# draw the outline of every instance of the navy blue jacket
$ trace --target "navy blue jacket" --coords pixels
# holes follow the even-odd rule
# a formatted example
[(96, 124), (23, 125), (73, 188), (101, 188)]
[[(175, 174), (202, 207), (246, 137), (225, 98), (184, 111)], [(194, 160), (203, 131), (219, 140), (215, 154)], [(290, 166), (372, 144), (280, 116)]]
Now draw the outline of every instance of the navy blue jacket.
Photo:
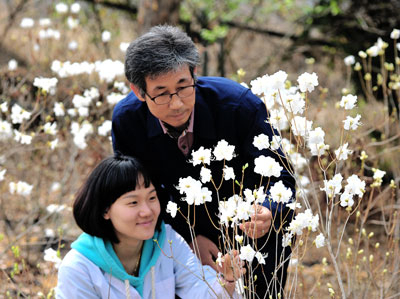
[[(254, 159), (260, 155), (271, 156), (284, 167), (280, 178), (271, 178), (270, 186), (280, 180), (295, 193), (295, 181), (283, 164), (288, 162), (269, 150), (260, 151), (252, 145), (254, 137), (262, 133), (268, 135), (271, 139), (273, 132), (270, 125), (266, 123), (267, 113), (264, 103), (248, 89), (239, 84), (228, 79), (216, 77), (199, 77), (197, 82), (196, 89), (193, 150), (197, 150), (201, 146), (212, 149), (222, 138), (235, 147), (236, 156), (232, 161), (226, 162), (228, 166), (234, 167), (237, 180), (241, 180), (242, 166), (248, 163), (249, 167), (245, 170), (244, 181), (247, 188), (254, 189), (260, 183), (260, 175), (253, 173), (254, 167)], [(176, 141), (163, 132), (159, 122), (148, 110), (146, 103), (142, 102), (131, 92), (128, 96), (117, 104), (114, 110), (112, 121), (112, 138), (114, 151), (139, 158), (150, 172), (158, 193), (162, 207), (163, 212), (168, 200), (174, 200), (185, 214), (187, 210), (187, 203), (180, 201), (180, 195), (176, 188), (181, 177), (191, 176), (198, 180), (201, 166), (194, 167), (189, 161), (192, 155), (185, 157), (178, 147)], [(197, 234), (201, 234), (220, 244), (217, 232), (212, 225), (203, 206), (196, 206), (196, 221), (195, 230)], [(167, 215), (163, 215), (164, 219), (189, 242), (191, 242), (188, 225), (178, 213), (174, 220)], [(214, 180), (219, 182), (222, 174), (222, 162), (212, 161), (210, 167)], [(221, 199), (232, 196), (232, 181), (225, 182), (219, 193)], [(208, 211), (214, 221), (217, 221), (218, 205), (215, 196), (213, 202), (207, 204)], [(282, 210), (268, 200), (263, 204), (270, 209), (273, 213)], [(214, 189), (210, 183), (207, 187), (215, 193)], [(264, 177), (263, 184), (267, 183), (268, 179)], [(190, 214), (193, 221), (193, 209)]]

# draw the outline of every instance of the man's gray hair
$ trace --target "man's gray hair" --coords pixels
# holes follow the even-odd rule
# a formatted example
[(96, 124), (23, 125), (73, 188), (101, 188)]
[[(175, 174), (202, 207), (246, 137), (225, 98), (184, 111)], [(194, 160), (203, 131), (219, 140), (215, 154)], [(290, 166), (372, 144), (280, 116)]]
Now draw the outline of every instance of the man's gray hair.
[(151, 28), (150, 31), (133, 41), (129, 46), (126, 53), (125, 62), (125, 74), (128, 81), (138, 87), (143, 97), (146, 89), (145, 77), (155, 78), (160, 75), (177, 70), (187, 64), (192, 75), (195, 68), (199, 63), (199, 55), (198, 50), (189, 36), (178, 28), (167, 25), (160, 25)]

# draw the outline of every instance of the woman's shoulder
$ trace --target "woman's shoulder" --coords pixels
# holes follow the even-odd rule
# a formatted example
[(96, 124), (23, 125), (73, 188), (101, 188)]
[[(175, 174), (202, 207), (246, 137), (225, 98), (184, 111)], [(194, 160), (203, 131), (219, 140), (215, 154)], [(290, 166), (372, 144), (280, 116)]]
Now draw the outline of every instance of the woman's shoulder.
[(75, 249), (71, 249), (65, 256), (62, 261), (60, 266), (59, 271), (61, 271), (66, 268), (72, 268), (76, 270), (81, 269), (79, 270), (88, 271), (93, 271), (93, 269), (98, 268), (96, 265), (83, 255)]

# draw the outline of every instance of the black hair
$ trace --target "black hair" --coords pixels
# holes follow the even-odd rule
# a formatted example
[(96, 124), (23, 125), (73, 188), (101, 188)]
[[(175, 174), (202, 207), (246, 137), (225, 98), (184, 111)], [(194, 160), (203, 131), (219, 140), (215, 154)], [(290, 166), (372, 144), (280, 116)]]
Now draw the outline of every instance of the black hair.
[(128, 81), (138, 87), (140, 92), (143, 97), (145, 96), (146, 86), (145, 80), (147, 77), (154, 78), (158, 76), (169, 72), (178, 70), (183, 66), (187, 65), (191, 74), (194, 79), (194, 70), (199, 63), (199, 52), (191, 38), (187, 34), (177, 27), (166, 25), (159, 25), (153, 27), (146, 33), (135, 40), (131, 43), (127, 50), (125, 60), (125, 74)]
[[(110, 206), (122, 195), (135, 189), (143, 177), (145, 188), (149, 187), (152, 181), (148, 173), (140, 162), (135, 158), (118, 154), (114, 156), (109, 157), (100, 162), (90, 174), (88, 178), (77, 194), (73, 207), (73, 213), (76, 223), (85, 233), (101, 238), (109, 240), (113, 243), (120, 243), (114, 230), (111, 220), (106, 220), (104, 217)], [(155, 229), (159, 229), (161, 221), (160, 216)]]

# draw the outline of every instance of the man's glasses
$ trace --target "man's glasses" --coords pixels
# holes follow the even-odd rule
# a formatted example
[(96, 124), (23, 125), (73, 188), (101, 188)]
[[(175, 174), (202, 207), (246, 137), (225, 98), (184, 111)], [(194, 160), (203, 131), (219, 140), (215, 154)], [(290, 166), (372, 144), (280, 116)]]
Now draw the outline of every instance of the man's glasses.
[(145, 93), (155, 104), (159, 105), (163, 105), (167, 104), (171, 102), (173, 96), (176, 95), (181, 99), (188, 97), (192, 95), (195, 89), (196, 84), (192, 84), (194, 85), (182, 86), (184, 87), (179, 87), (175, 93), (167, 93), (152, 97), (146, 92)]

